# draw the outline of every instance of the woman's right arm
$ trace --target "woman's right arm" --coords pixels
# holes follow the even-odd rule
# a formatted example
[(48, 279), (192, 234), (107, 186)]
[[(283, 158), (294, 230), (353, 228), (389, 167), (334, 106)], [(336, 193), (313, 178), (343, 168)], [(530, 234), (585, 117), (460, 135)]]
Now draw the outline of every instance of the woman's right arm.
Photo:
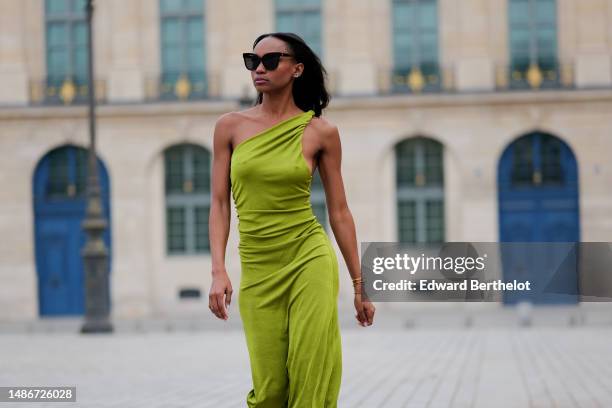
[(212, 169), (212, 191), (209, 218), (209, 234), (212, 264), (212, 283), (209, 295), (209, 308), (218, 318), (228, 320), (228, 309), (231, 301), (232, 289), (231, 283), (225, 267), (225, 253), (229, 233), (231, 209), (230, 204), (230, 192), (229, 169), (231, 154), (231, 114), (224, 114), (217, 120), (214, 131)]

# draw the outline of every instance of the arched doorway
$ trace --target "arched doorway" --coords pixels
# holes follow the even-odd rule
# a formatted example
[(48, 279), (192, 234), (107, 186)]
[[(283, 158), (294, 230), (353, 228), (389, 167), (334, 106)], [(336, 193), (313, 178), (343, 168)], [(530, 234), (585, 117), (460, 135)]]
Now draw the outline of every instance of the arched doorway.
[[(86, 235), (81, 226), (85, 213), (87, 201), (86, 193), (88, 153), (86, 149), (71, 145), (67, 145), (51, 150), (39, 162), (34, 173), (33, 186), (33, 204), (35, 223), (35, 259), (38, 278), (39, 316), (68, 315), (82, 315), (84, 311), (85, 294), (84, 287), (84, 269), (81, 252), (86, 240)], [(105, 243), (109, 252), (109, 265), (111, 265), (110, 197), (109, 178), (105, 167), (98, 158), (97, 164), (101, 188), (101, 194), (107, 226), (104, 236)]]
[[(578, 170), (575, 156), (567, 144), (553, 135), (541, 132), (534, 132), (515, 139), (503, 152), (498, 166), (499, 238), (500, 242), (526, 243), (547, 242), (579, 242)], [(521, 301), (529, 301), (533, 303), (577, 303), (578, 279), (576, 268), (570, 267), (568, 262), (563, 269), (556, 263), (562, 254), (549, 252), (565, 249), (548, 245), (523, 245), (514, 244), (503, 260), (503, 271), (505, 281), (528, 279), (542, 289), (554, 281), (556, 293), (530, 293), (526, 291), (504, 291), (504, 303), (512, 304)], [(537, 254), (533, 251), (549, 251)]]

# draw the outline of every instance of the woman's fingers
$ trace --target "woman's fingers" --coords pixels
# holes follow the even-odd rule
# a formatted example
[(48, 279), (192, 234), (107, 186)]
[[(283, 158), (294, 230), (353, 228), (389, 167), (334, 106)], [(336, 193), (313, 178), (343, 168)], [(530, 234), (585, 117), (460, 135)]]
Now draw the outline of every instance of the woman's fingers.
[(229, 309), (229, 305), (231, 304), (231, 298), (233, 291), (231, 287), (230, 287), (226, 289), (226, 296), (225, 300), (226, 304), (226, 309)]
[(373, 321), (375, 310), (374, 306), (372, 304), (368, 304), (365, 308), (367, 310), (365, 310), (367, 321), (369, 325), (373, 324)]
[(231, 296), (233, 292), (231, 282), (226, 278), (221, 278), (219, 279), (213, 279), (213, 283), (209, 295), (209, 308), (214, 315), (221, 319), (227, 320), (229, 316), (228, 312), (231, 301)]
[(375, 312), (375, 306), (369, 302), (360, 303), (357, 307), (357, 312), (355, 316), (359, 323), (363, 326), (369, 326), (373, 324), (373, 320)]
[(227, 312), (224, 303), (224, 294), (217, 294), (216, 298), (218, 307), (219, 314), (220, 318), (225, 319), (223, 320), (227, 319)]
[(209, 307), (216, 316), (221, 319), (225, 319), (225, 309), (223, 305), (223, 294), (211, 293), (209, 297)]
[(211, 293), (209, 296), (209, 308), (215, 316), (219, 317), (218, 311), (218, 307), (216, 301), (216, 297), (215, 295)]
[(209, 303), (209, 308), (213, 314), (217, 317), (219, 317), (218, 312), (214, 306), (212, 304), (212, 300), (210, 304)]
[(358, 312), (358, 319), (361, 324), (361, 325), (365, 325), (367, 319), (365, 314), (363, 308), (360, 308)]

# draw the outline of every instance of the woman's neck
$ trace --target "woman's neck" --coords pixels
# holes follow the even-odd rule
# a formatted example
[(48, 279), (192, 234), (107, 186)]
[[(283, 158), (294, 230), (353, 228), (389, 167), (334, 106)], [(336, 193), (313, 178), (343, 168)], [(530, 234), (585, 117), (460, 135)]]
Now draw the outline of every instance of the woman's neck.
[(263, 115), (268, 117), (281, 118), (299, 110), (293, 99), (293, 96), (289, 88), (289, 92), (285, 92), (276, 94), (268, 93), (264, 93), (262, 97), (262, 102), (259, 107), (259, 112)]

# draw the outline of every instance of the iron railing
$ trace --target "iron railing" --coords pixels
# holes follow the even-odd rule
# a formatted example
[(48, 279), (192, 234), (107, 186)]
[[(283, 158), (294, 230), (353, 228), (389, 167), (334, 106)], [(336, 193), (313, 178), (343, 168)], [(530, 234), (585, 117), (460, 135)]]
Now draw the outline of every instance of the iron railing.
[[(49, 76), (41, 80), (33, 80), (29, 82), (29, 96), (30, 104), (35, 105), (83, 105), (88, 102), (89, 88), (87, 78), (67, 75), (68, 76)], [(98, 103), (102, 103), (106, 102), (106, 81), (102, 79), (96, 79), (94, 82), (95, 90), (94, 94)]]
[(220, 76), (212, 72), (202, 71), (188, 71), (184, 72), (164, 72), (158, 75), (148, 77), (145, 81), (145, 99), (150, 101), (154, 100), (171, 101), (183, 101), (209, 99), (219, 98), (220, 94)]

